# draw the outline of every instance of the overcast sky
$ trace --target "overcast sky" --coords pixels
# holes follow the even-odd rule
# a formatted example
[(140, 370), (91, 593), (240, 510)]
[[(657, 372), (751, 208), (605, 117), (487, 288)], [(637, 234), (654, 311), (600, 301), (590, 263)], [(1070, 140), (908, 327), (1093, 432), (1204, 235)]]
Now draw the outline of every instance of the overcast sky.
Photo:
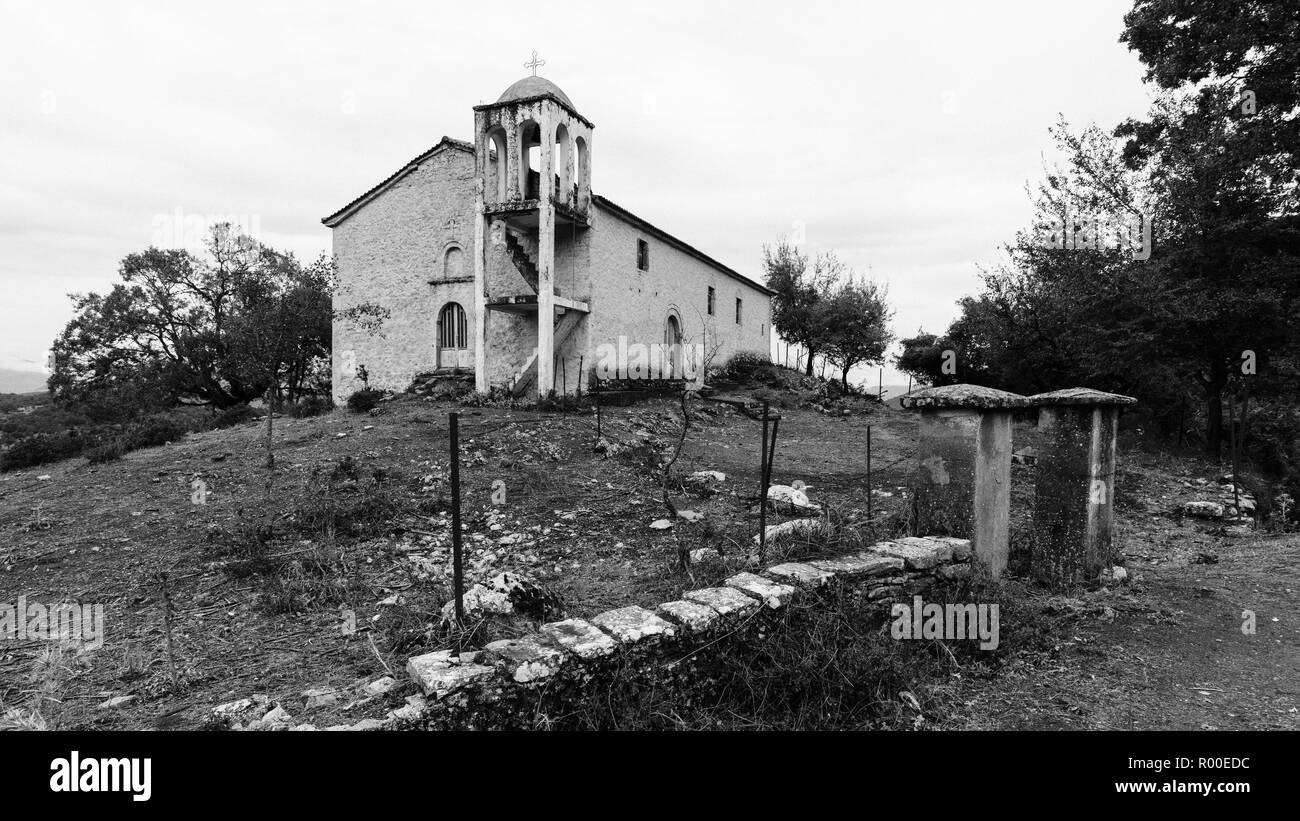
[(581, 113), (594, 122), (593, 189), (752, 277), (759, 277), (761, 245), (803, 226), (807, 252), (835, 249), (848, 264), (889, 284), (899, 335), (947, 328), (959, 296), (977, 290), (978, 265), (998, 262), (1002, 245), (1030, 220), (1025, 183), (1039, 179), (1050, 127), (1062, 113), (1073, 126), (1113, 124), (1144, 112), (1150, 97), (1139, 62), (1118, 40), (1131, 0), (1086, 2), (732, 2), (576, 3), (550, 2), (124, 3), (0, 2), (0, 368), (39, 369), (52, 340), (71, 316), (67, 293), (110, 288), (122, 256), (150, 245), (171, 215), (242, 214), (264, 242), (309, 259), (330, 248), (330, 232), (319, 221), (445, 136), (472, 138), (473, 104), (493, 101), (515, 79), (534, 48), (547, 63), (538, 72), (563, 88)]

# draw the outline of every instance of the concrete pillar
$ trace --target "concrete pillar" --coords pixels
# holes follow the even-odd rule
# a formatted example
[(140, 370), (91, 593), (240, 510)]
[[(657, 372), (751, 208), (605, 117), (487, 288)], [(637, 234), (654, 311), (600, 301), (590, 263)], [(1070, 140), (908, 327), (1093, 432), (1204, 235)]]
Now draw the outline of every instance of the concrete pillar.
[(485, 394), (489, 389), (487, 349), (487, 334), (489, 318), (487, 307), (486, 266), (486, 249), (488, 221), (484, 212), (483, 191), (483, 179), (480, 175), (477, 186), (474, 241), (474, 278), (473, 285), (475, 390)]
[(1051, 413), (1039, 419), (1043, 440), (1037, 460), (1030, 568), (1035, 579), (1058, 590), (1096, 579), (1102, 570), (1114, 562), (1113, 531), (1113, 501), (1117, 424), (1120, 407), (1137, 403), (1134, 398), (1082, 388), (1072, 388), (1036, 395), (1028, 401)]
[(917, 535), (944, 535), (970, 539), (976, 556), (984, 562), (995, 579), (1007, 566), (1009, 543), (1010, 475), (1012, 444), (1012, 410), (1027, 405), (1024, 396), (974, 385), (952, 385), (920, 390), (903, 399), (904, 407), (920, 410), (919, 468), (916, 486)]
[(555, 233), (554, 182), (554, 123), (547, 116), (540, 120), (541, 146), (538, 221), (538, 298), (537, 329), (537, 386), (539, 398), (545, 398), (554, 388), (554, 348), (553, 344), (555, 317), (554, 288)]

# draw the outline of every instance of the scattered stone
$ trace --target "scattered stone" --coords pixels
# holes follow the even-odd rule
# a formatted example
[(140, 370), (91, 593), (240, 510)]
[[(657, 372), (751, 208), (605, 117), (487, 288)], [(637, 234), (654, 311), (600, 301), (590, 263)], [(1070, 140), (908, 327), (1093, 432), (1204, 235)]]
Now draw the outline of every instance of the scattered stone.
[(629, 606), (602, 613), (592, 618), (592, 622), (612, 635), (621, 643), (639, 642), (649, 637), (660, 637), (671, 638), (676, 634), (675, 626), (640, 606)]
[(268, 729), (277, 728), (286, 728), (292, 723), (293, 719), (291, 715), (281, 706), (277, 704), (274, 708), (265, 714), (260, 721), (263, 726)]
[(306, 699), (305, 708), (310, 710), (325, 706), (333, 705), (340, 700), (340, 694), (335, 688), (314, 688), (303, 692), (302, 696)]
[(98, 709), (113, 709), (127, 705), (137, 700), (137, 695), (123, 695), (110, 698), (98, 705)]
[(1182, 508), (1184, 514), (1195, 518), (1208, 519), (1222, 519), (1226, 513), (1224, 505), (1213, 502), (1205, 501), (1195, 501), (1185, 503)]
[(721, 558), (719, 551), (713, 548), (698, 548), (691, 551), (689, 555), (692, 564), (696, 564), (707, 561), (717, 560)]
[(491, 678), (495, 673), (493, 668), (476, 662), (482, 655), (478, 652), (461, 653), (459, 657), (454, 656), (452, 650), (442, 650), (411, 658), (407, 665), (407, 672), (424, 693), (438, 699), (442, 699), (466, 687)]
[(369, 696), (374, 697), (386, 694), (395, 687), (397, 683), (395, 678), (391, 676), (384, 676), (376, 680), (363, 685), (362, 692)]
[(820, 511), (822, 507), (811, 502), (803, 489), (787, 485), (772, 485), (768, 487), (767, 498), (774, 510), (782, 503), (803, 511)]
[[(784, 523), (768, 526), (765, 531), (765, 540), (769, 544), (784, 540), (805, 539), (815, 538), (822, 531), (824, 524), (821, 519), (795, 519)], [(755, 544), (759, 544), (759, 538), (757, 534), (752, 539)]]
[(514, 612), (543, 621), (563, 614), (563, 603), (559, 595), (552, 592), (528, 575), (515, 572), (503, 572), (492, 578), (489, 582), (490, 589), (507, 597)]
[[(480, 618), (492, 615), (503, 615), (512, 613), (514, 608), (509, 595), (501, 591), (492, 589), (482, 584), (475, 584), (463, 594), (462, 600), (465, 618), (476, 617)], [(444, 621), (450, 623), (455, 622), (455, 601), (447, 601), (442, 609), (441, 614)]]
[(658, 519), (650, 524), (649, 527), (656, 530), (666, 530), (673, 527), (673, 522), (668, 519)]
[(263, 707), (269, 703), (269, 698), (263, 694), (255, 694), (250, 697), (222, 704), (214, 708), (212, 712), (215, 717), (222, 718), (235, 718), (258, 707)]
[(348, 728), (353, 731), (372, 731), (384, 729), (384, 723), (381, 719), (367, 718), (360, 721)]
[(589, 622), (581, 619), (568, 619), (562, 621), (545, 624), (540, 628), (539, 633), (544, 639), (566, 650), (583, 659), (597, 658), (612, 653), (617, 647), (616, 641)]
[(698, 521), (704, 519), (704, 514), (698, 512), (693, 510), (679, 510), (677, 513), (677, 517), (689, 522)]
[(625, 451), (627, 447), (619, 443), (611, 441), (602, 437), (593, 447), (594, 451), (602, 454), (607, 458), (615, 456)]
[(701, 470), (688, 475), (683, 481), (684, 485), (704, 489), (712, 489), (726, 481), (726, 474), (719, 471), (711, 470)]

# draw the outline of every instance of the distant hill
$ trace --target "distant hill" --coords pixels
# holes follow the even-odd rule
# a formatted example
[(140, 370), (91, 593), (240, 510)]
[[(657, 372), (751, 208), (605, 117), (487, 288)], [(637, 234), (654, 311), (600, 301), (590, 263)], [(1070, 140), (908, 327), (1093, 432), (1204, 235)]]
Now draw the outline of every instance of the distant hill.
[(0, 393), (25, 393), (45, 390), (46, 386), (47, 375), (42, 372), (17, 370), (4, 368), (0, 368)]

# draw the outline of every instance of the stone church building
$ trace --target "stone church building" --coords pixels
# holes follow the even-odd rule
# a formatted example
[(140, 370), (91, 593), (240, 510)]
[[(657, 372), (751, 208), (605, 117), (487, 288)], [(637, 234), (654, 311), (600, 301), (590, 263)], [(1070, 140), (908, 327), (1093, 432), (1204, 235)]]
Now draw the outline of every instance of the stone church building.
[[(477, 391), (502, 388), (518, 396), (590, 391), (592, 378), (681, 378), (699, 382), (703, 363), (720, 364), (739, 350), (768, 355), (772, 291), (592, 191), (593, 125), (556, 84), (534, 75), (515, 82), (493, 103), (474, 107), (474, 142), (444, 139), (322, 222), (331, 229), (339, 279), (335, 309), (372, 303), (390, 312), (377, 331), (337, 318), (333, 331), (333, 390), (337, 402), (362, 387), (361, 367), (371, 387), (404, 391), (416, 375), (437, 371), (473, 373)], [(654, 347), (652, 369), (635, 352)]]

